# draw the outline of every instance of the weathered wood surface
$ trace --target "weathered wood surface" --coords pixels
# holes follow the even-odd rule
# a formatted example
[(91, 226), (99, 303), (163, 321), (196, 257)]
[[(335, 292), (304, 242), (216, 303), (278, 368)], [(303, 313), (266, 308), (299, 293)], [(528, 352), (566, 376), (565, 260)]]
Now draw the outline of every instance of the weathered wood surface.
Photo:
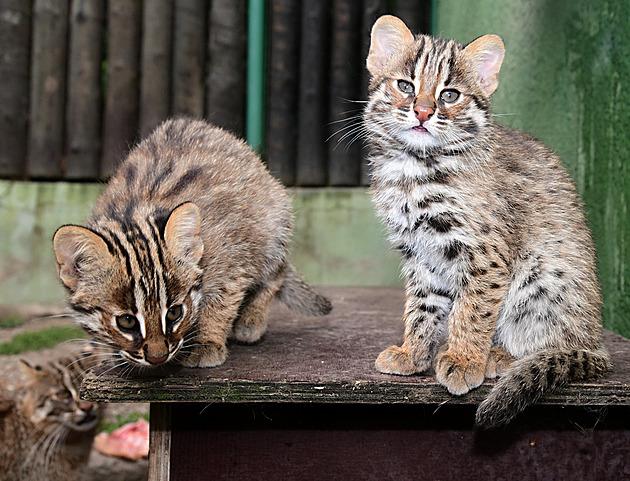
[[(210, 369), (193, 369), (177, 368), (172, 372), (120, 377), (113, 370), (103, 375), (89, 374), (82, 387), (82, 396), (87, 399), (109, 402), (306, 402), (331, 403), (478, 404), (492, 388), (493, 381), (486, 381), (481, 387), (462, 397), (452, 397), (430, 375), (403, 377), (381, 374), (374, 369), (374, 360), (381, 350), (391, 344), (399, 343), (402, 338), (403, 291), (395, 288), (321, 288), (322, 292), (330, 297), (334, 305), (333, 314), (322, 318), (303, 318), (293, 314), (280, 305), (275, 305), (270, 315), (269, 330), (262, 342), (253, 346), (231, 345), (228, 360), (224, 365)], [(546, 397), (541, 404), (581, 405), (630, 405), (630, 340), (606, 331), (605, 340), (616, 366), (605, 378), (568, 386)]]

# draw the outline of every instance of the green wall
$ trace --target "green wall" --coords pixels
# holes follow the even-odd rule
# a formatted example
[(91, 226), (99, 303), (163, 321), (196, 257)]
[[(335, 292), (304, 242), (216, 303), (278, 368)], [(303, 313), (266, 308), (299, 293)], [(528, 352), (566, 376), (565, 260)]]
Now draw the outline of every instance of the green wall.
[[(390, 248), (381, 225), (375, 217), (369, 196), (365, 188), (349, 189), (291, 189), (295, 218), (295, 233), (293, 238), (292, 261), (298, 269), (311, 283), (324, 285), (400, 285), (400, 259)], [(83, 224), (103, 186), (95, 183), (31, 182), (0, 181), (0, 304), (5, 306), (4, 312), (25, 303), (50, 304), (64, 303), (64, 291), (57, 279), (51, 241), (54, 232), (61, 225), (70, 223)]]
[(604, 295), (604, 315), (606, 327), (630, 337), (630, 225), (628, 216), (630, 129), (630, 2), (619, 0), (561, 0), (553, 1), (531, 0), (438, 0), (434, 2), (433, 34), (458, 40), (464, 43), (486, 33), (496, 33), (503, 37), (506, 45), (506, 57), (501, 71), (499, 88), (494, 96), (493, 109), (497, 122), (525, 130), (540, 139), (562, 156), (586, 203), (588, 216), (598, 249), (600, 274)]

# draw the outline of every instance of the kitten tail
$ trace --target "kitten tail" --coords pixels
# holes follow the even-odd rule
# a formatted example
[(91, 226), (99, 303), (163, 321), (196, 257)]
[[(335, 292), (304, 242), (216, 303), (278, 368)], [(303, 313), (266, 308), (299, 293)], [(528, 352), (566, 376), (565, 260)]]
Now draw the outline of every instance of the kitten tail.
[(295, 270), (289, 263), (285, 268), (285, 278), (282, 286), (276, 295), (287, 307), (302, 314), (320, 316), (330, 313), (332, 309), (332, 305), (328, 299), (318, 294)]
[(596, 350), (569, 350), (551, 349), (538, 352), (514, 362), (505, 375), (501, 377), (486, 399), (479, 406), (476, 413), (476, 426), (481, 429), (492, 429), (509, 423), (513, 418), (527, 407), (537, 402), (545, 395), (570, 382), (583, 380), (598, 377), (610, 370), (612, 366), (608, 352), (603, 348)]

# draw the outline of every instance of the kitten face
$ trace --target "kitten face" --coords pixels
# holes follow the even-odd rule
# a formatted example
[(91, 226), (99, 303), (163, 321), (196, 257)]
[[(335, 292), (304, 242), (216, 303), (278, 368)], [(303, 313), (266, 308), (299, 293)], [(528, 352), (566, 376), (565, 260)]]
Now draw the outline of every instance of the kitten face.
[(25, 413), (32, 423), (40, 429), (46, 430), (48, 426), (55, 425), (68, 431), (85, 432), (95, 429), (99, 421), (99, 409), (96, 404), (80, 400), (78, 394), (79, 378), (73, 378), (68, 370), (58, 366), (33, 366), (23, 361), (21, 367), (27, 378), (28, 389), (24, 403)]
[(377, 21), (372, 31), (372, 41), (367, 65), (372, 77), (370, 97), (365, 114), (365, 123), (371, 134), (383, 139), (390, 139), (411, 150), (422, 152), (437, 150), (462, 150), (475, 141), (480, 132), (490, 122), (489, 98), (496, 88), (498, 72), (503, 58), (503, 43), (499, 37), (492, 35), (482, 37), (464, 47), (454, 41), (426, 36), (414, 37), (398, 18), (385, 16)]
[(199, 302), (202, 270), (198, 266), (204, 247), (199, 238), (199, 212), (193, 204), (187, 203), (175, 209), (165, 222), (154, 216), (141, 216), (123, 221), (111, 220), (98, 227), (99, 232), (76, 226), (64, 226), (58, 230), (53, 241), (59, 268), (59, 276), (69, 290), (70, 305), (80, 314), (79, 323), (95, 337), (112, 348), (125, 360), (133, 364), (149, 367), (165, 364), (175, 358), (186, 341), (194, 342), (192, 327), (195, 323)]

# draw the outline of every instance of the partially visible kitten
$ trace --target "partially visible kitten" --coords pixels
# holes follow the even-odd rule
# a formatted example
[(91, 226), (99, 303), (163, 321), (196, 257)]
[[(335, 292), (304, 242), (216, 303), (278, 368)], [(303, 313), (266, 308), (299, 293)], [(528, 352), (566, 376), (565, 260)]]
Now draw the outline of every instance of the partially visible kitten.
[(79, 323), (96, 338), (112, 347), (123, 360), (133, 365), (153, 367), (175, 360), (192, 367), (209, 367), (222, 364), (227, 358), (226, 342), (230, 332), (239, 342), (256, 343), (266, 331), (268, 307), (274, 296), (301, 313), (316, 315), (328, 314), (331, 304), (305, 283), (288, 262), (288, 251), (292, 226), (290, 200), (283, 186), (271, 176), (259, 158), (245, 143), (226, 132), (203, 121), (177, 118), (165, 122), (131, 151), (99, 199), (86, 227), (64, 226), (57, 231), (53, 240), (60, 279), (67, 288), (71, 306), (80, 314)]
[(377, 212), (389, 229), (391, 242), (405, 257), (406, 295), (403, 345), (389, 347), (379, 355), (375, 366), (384, 373), (407, 375), (435, 369), (436, 379), (452, 393), (459, 396), (479, 386), (485, 378), (503, 376), (477, 411), (477, 425), (487, 428), (505, 424), (528, 405), (564, 383), (599, 376), (611, 368), (609, 357), (601, 342), (600, 295), (594, 249), (575, 188), (556, 155), (528, 135), (493, 123), (488, 100), (498, 85), (498, 75), (505, 51), (501, 38), (488, 34), (464, 46), (454, 41), (422, 35), (414, 37), (402, 21), (389, 15), (379, 18), (373, 28), (367, 66), (371, 75), (370, 96), (364, 115), (373, 168), (372, 193)]
[(67, 357), (39, 366), (32, 365), (25, 361), (21, 361), (21, 367), (26, 383), (20, 390), (13, 392), (4, 391), (0, 396), (0, 481), (69, 481), (76, 480), (87, 463), (101, 412), (101, 407), (93, 403), (79, 400), (78, 393), (84, 371), (93, 365), (90, 359), (91, 352), (86, 352), (74, 357)]

